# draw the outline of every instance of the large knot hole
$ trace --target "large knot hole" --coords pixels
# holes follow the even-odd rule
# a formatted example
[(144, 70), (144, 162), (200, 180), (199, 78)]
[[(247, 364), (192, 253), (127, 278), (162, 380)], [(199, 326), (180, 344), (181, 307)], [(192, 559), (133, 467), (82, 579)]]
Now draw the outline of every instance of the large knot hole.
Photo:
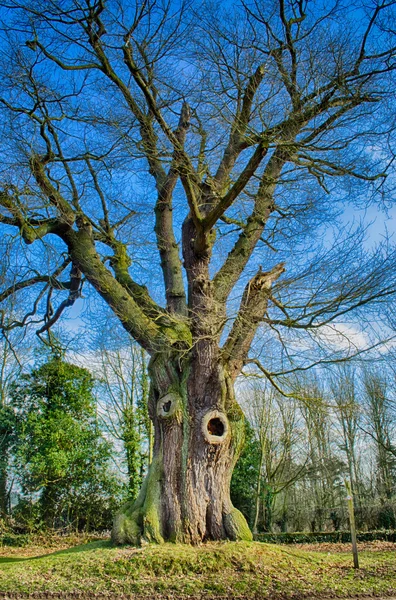
[(220, 444), (227, 438), (229, 431), (229, 427), (228, 420), (225, 414), (216, 410), (207, 413), (203, 416), (202, 425), (202, 433), (207, 443), (214, 444)]
[(210, 435), (221, 437), (224, 433), (225, 428), (224, 424), (220, 418), (216, 417), (209, 420), (207, 428)]
[(157, 415), (163, 418), (167, 418), (171, 417), (176, 414), (180, 405), (180, 399), (175, 393), (169, 393), (158, 400), (157, 404)]
[(165, 413), (169, 413), (172, 403), (170, 399), (169, 401), (165, 402), (162, 406), (162, 408)]

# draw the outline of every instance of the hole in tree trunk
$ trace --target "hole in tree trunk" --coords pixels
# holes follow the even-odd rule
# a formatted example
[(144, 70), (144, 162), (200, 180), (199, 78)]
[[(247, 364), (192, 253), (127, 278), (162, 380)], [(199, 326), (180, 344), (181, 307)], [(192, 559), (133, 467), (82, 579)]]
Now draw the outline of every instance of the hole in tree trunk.
[(207, 442), (211, 444), (219, 444), (224, 442), (229, 433), (229, 427), (228, 420), (225, 414), (217, 410), (214, 410), (207, 413), (203, 416), (201, 428), (204, 437)]
[(165, 413), (169, 413), (171, 406), (171, 402), (170, 400), (162, 405), (162, 409)]
[(224, 428), (225, 430), (224, 424), (221, 420), (220, 418), (216, 417), (211, 419), (210, 419), (207, 426), (208, 431), (210, 435), (221, 437), (224, 433)]
[(172, 393), (168, 393), (157, 401), (157, 416), (164, 418), (170, 418), (178, 412), (178, 408), (181, 404), (180, 398), (176, 394)]

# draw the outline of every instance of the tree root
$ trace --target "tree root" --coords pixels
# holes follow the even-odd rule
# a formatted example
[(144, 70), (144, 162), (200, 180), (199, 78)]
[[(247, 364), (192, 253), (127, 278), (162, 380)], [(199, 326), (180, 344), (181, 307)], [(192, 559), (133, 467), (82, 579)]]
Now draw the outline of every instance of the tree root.
[(244, 516), (239, 510), (233, 507), (230, 511), (223, 516), (223, 521), (226, 532), (229, 539), (233, 541), (252, 541), (253, 537), (252, 533)]
[(126, 544), (137, 545), (142, 545), (142, 543), (162, 543), (164, 540), (161, 532), (160, 509), (160, 464), (158, 459), (154, 459), (150, 467), (149, 472), (143, 483), (140, 493), (136, 501), (127, 503), (116, 516), (114, 520), (112, 532), (112, 542), (118, 545)]

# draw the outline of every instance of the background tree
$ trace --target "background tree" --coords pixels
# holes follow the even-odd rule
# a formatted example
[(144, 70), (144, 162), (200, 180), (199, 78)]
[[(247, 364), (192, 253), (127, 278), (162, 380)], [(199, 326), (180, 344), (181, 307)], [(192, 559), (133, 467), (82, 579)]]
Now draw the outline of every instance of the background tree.
[(336, 406), (335, 412), (340, 431), (341, 443), (340, 448), (345, 454), (346, 460), (348, 467), (348, 480), (350, 482), (356, 508), (358, 509), (361, 499), (362, 494), (361, 483), (361, 476), (359, 467), (358, 448), (362, 411), (358, 402), (356, 388), (356, 374), (353, 367), (344, 365), (339, 368), (332, 379), (330, 384), (333, 400)]
[(274, 519), (275, 508), (278, 504), (277, 519), (282, 531), (287, 529), (288, 508), (288, 489), (306, 474), (306, 452), (297, 441), (301, 438), (301, 430), (298, 424), (299, 413), (296, 399), (283, 397), (267, 382), (253, 380), (253, 384), (247, 395), (244, 403), (248, 406), (247, 411), (257, 437), (259, 452), (259, 467), (257, 473), (257, 482), (254, 497), (255, 506), (253, 524), (253, 530), (256, 534), (259, 530), (272, 531), (274, 524)]
[(386, 378), (373, 371), (365, 371), (364, 376), (364, 382), (368, 420), (367, 429), (375, 444), (376, 482), (380, 500), (383, 505), (381, 525), (388, 528), (396, 528), (396, 519), (393, 507), (388, 502), (395, 495), (396, 474), (396, 456), (388, 450), (392, 448), (392, 429), (395, 430), (395, 421), (391, 411), (388, 387)]
[(151, 423), (148, 413), (148, 404), (149, 386), (145, 353), (143, 349), (131, 342), (125, 348), (113, 351), (105, 348), (101, 349), (101, 363), (100, 367), (102, 400), (101, 404), (105, 413), (103, 420), (105, 427), (115, 439), (121, 441), (125, 452), (128, 483), (128, 497), (132, 500), (136, 499), (139, 490), (144, 476), (152, 459), (153, 432)]
[(21, 369), (21, 367), (18, 356), (12, 346), (10, 340), (4, 337), (1, 341), (0, 352), (0, 519), (6, 519), (10, 512), (10, 500), (13, 483), (13, 479), (11, 475), (11, 468), (12, 452), (15, 441), (15, 433), (16, 429), (15, 416), (9, 404), (10, 400), (9, 395), (11, 385), (18, 375)]
[(332, 442), (331, 426), (332, 412), (327, 400), (324, 389), (316, 379), (311, 380), (307, 379), (303, 388), (303, 402), (302, 411), (307, 430), (309, 453), (309, 476), (311, 491), (314, 501), (314, 509), (311, 522), (312, 531), (323, 530), (325, 521), (329, 514), (334, 521), (335, 529), (339, 529), (339, 519), (335, 507), (339, 506), (340, 488), (343, 481), (342, 476), (344, 469), (344, 465), (341, 459), (335, 454)]
[(114, 507), (113, 497), (118, 493), (114, 478), (109, 469), (110, 445), (103, 438), (99, 429), (94, 398), (92, 394), (93, 378), (87, 370), (68, 363), (58, 357), (51, 357), (50, 360), (28, 374), (21, 376), (12, 388), (10, 405), (14, 410), (17, 437), (15, 457), (19, 482), (25, 499), (37, 500), (39, 511), (38, 518), (49, 528), (72, 525), (77, 529), (102, 525), (103, 513)]
[[(327, 332), (346, 316), (374, 315), (394, 292), (394, 258), (385, 244), (371, 253), (363, 244), (363, 232), (334, 221), (344, 199), (362, 201), (385, 192), (384, 180), (393, 163), (393, 106), (395, 39), (389, 24), (394, 16), (394, 3), (312, 5), (292, 0), (207, 6), (139, 0), (134, 3), (97, 0), (38, 3), (10, 0), (4, 3), (1, 69), (2, 154), (5, 158), (0, 197), (0, 220), (6, 232), (19, 231), (20, 240), (10, 236), (7, 254), (20, 268), (10, 270), (0, 300), (24, 290), (27, 312), (16, 320), (3, 314), (3, 331), (39, 321), (37, 333), (42, 336), (81, 295), (82, 286), (91, 285), (119, 319), (126, 331), (150, 354), (150, 413), (155, 433), (153, 460), (139, 497), (117, 517), (113, 533), (115, 541), (170, 540), (197, 542), (208, 539), (251, 539), (246, 521), (230, 500), (230, 477), (243, 443), (244, 417), (234, 395), (234, 381), (247, 364), (253, 365), (275, 385), (282, 372), (308, 367), (314, 346), (321, 346), (320, 359), (332, 360), (345, 354), (345, 347), (335, 351), (320, 328)], [(270, 338), (280, 340), (279, 361), (269, 358)], [(252, 344), (260, 324), (265, 325), (260, 345)]]

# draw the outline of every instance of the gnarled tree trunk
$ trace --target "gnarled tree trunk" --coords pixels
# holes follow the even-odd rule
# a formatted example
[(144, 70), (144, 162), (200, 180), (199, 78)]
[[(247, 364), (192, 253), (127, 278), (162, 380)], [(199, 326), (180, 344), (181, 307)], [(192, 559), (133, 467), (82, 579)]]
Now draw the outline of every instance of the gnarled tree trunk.
[(211, 364), (205, 362), (204, 354), (179, 365), (178, 359), (164, 353), (153, 357), (150, 366), (151, 381), (150, 414), (155, 426), (155, 440), (153, 460), (139, 496), (135, 502), (127, 504), (116, 517), (113, 530), (113, 540), (117, 543), (140, 543), (144, 541), (171, 541), (195, 543), (210, 539), (250, 540), (252, 536), (244, 517), (232, 504), (230, 498), (230, 482), (233, 468), (240, 453), (244, 437), (244, 421), (243, 414), (233, 395), (233, 386), (223, 365), (210, 357)]
[(244, 438), (244, 415), (234, 396), (234, 380), (240, 372), (254, 334), (267, 306), (270, 286), (284, 270), (283, 263), (266, 273), (259, 272), (246, 286), (239, 313), (224, 345), (220, 348), (220, 333), (224, 327), (226, 310), (225, 302), (215, 291), (222, 293), (229, 280), (225, 275), (221, 285), (214, 286), (209, 275), (210, 256), (214, 238), (211, 233), (205, 235), (190, 215), (183, 225), (183, 254), (188, 280), (188, 319), (191, 341), (189, 346), (180, 338), (171, 351), (168, 346), (161, 346), (158, 352), (153, 352), (149, 368), (151, 379), (150, 416), (154, 424), (155, 440), (153, 460), (142, 489), (136, 502), (125, 507), (115, 519), (112, 538), (116, 543), (171, 540), (179, 542), (196, 543), (206, 540), (252, 540), (252, 535), (243, 514), (233, 506), (230, 497), (230, 485), (233, 469), (242, 449)]

